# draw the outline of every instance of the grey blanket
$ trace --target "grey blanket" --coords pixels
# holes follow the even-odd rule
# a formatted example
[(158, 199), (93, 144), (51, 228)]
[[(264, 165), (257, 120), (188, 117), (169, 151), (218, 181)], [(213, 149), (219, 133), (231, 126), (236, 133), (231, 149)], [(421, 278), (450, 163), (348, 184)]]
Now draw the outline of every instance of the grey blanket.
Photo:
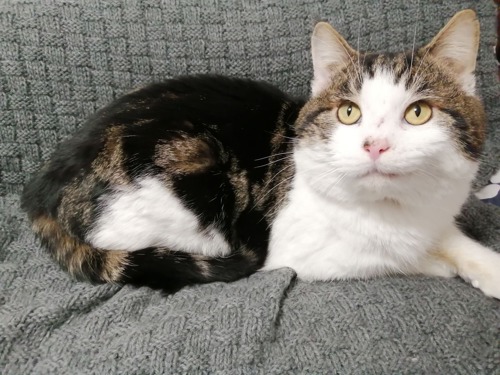
[[(171, 373), (270, 374), (293, 373), (393, 373), (500, 374), (500, 301), (489, 299), (459, 279), (401, 277), (316, 283), (298, 282), (290, 269), (258, 274), (231, 284), (217, 283), (186, 288), (171, 296), (145, 288), (89, 285), (71, 280), (55, 265), (34, 238), (19, 207), (19, 195), (28, 177), (50, 154), (56, 143), (77, 128), (84, 118), (117, 95), (134, 86), (180, 74), (212, 72), (267, 80), (296, 95), (307, 95), (310, 76), (309, 37), (314, 22), (323, 18), (333, 23), (355, 47), (373, 50), (397, 50), (411, 46), (414, 35), (417, 45), (429, 40), (456, 10), (471, 7), (477, 9), (482, 25), (482, 43), (478, 68), (479, 88), (487, 107), (490, 123), (490, 136), (477, 185), (482, 185), (490, 174), (500, 166), (500, 107), (492, 48), (494, 41), (494, 6), (492, 0), (426, 1), (299, 0), (295, 1), (138, 0), (86, 1), (50, 0), (2, 0), (0, 4), (0, 374), (152, 374)], [(500, 251), (500, 208), (471, 199), (459, 220), (470, 235)]]

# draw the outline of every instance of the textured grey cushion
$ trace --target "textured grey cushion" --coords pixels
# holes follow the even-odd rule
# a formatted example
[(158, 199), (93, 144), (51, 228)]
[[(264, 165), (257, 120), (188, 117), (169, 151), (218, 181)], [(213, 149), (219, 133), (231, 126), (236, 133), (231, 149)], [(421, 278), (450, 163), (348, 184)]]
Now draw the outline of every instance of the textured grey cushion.
[[(486, 297), (462, 281), (407, 277), (311, 284), (295, 280), (292, 270), (261, 273), (232, 284), (217, 283), (187, 288), (170, 297), (146, 288), (94, 286), (69, 280), (40, 247), (34, 239), (18, 206), (22, 186), (59, 140), (72, 132), (90, 113), (131, 87), (179, 74), (210, 72), (269, 80), (292, 94), (306, 95), (310, 78), (309, 37), (314, 22), (323, 18), (332, 22), (354, 46), (375, 50), (397, 50), (411, 46), (415, 32), (417, 45), (429, 40), (455, 11), (469, 7), (477, 8), (482, 25), (482, 45), (478, 67), (479, 85), (489, 114), (491, 131), (480, 182), (497, 167), (500, 159), (498, 91), (492, 49), (494, 42), (494, 6), (490, 0), (450, 1), (342, 1), (226, 1), (204, 0), (168, 1), (153, 0), (73, 1), (51, 0), (3, 0), (0, 5), (0, 374), (48, 373), (222, 373), (233, 374), (244, 373), (497, 373), (500, 360), (500, 302)], [(500, 209), (471, 199), (461, 220), (468, 233), (499, 250)]]

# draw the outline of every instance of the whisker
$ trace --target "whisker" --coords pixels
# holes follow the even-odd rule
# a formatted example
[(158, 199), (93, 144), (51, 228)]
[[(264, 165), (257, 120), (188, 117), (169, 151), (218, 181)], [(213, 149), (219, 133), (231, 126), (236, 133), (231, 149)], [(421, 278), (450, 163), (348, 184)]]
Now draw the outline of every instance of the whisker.
[[(420, 168), (418, 168), (416, 172), (423, 175), (427, 176), (434, 180), (439, 180), (441, 179), (440, 176), (437, 175), (432, 173), (432, 172), (426, 169)], [(433, 165), (433, 164), (428, 162), (428, 164)]]
[(362, 74), (361, 76), (362, 69), (360, 63), (360, 49), (359, 51), (360, 45), (360, 38), (361, 22), (361, 18), (358, 22), (358, 29), (357, 48), (357, 56), (358, 74), (360, 81), (362, 78)]
[(330, 169), (320, 174), (315, 180), (311, 182), (311, 185), (313, 185), (319, 182), (320, 180), (325, 178), (338, 171), (339, 169), (340, 168), (336, 168), (334, 169)]
[(292, 156), (285, 156), (285, 157), (272, 161), (268, 163), (256, 166), (254, 167), (256, 168), (260, 168), (264, 167), (269, 166), (276, 163), (290, 158)]
[(271, 192), (284, 183), (289, 182), (294, 177), (293, 175), (291, 176), (286, 178), (278, 183), (266, 192), (261, 198), (256, 201), (253, 208), (255, 208), (258, 204), (262, 203), (264, 199), (268, 197)]
[(293, 151), (289, 151), (289, 152), (278, 153), (269, 155), (264, 157), (258, 158), (253, 161), (256, 161), (266, 159), (276, 156), (284, 155), (288, 155), (293, 154)]
[[(368, 43), (369, 47), (371, 44), (371, 42), (373, 33), (370, 33)], [(367, 54), (366, 52), (364, 53), (363, 54), (363, 58), (362, 65), (364, 65)]]
[(344, 173), (339, 176), (339, 177), (335, 182), (331, 184), (331, 186), (327, 189), (326, 194), (328, 196), (333, 188), (339, 184), (344, 178), (347, 175)]
[(412, 48), (412, 52), (410, 68), (410, 74), (412, 69), (413, 64), (414, 54), (415, 46), (416, 36), (417, 24), (415, 24), (414, 30), (413, 41)]
[[(262, 203), (263, 200), (268, 197), (271, 192), (279, 185), (293, 178), (295, 176), (293, 175), (280, 182), (269, 190), (266, 191), (264, 195), (257, 200), (256, 201), (253, 206), (252, 209), (256, 208), (258, 204)], [(282, 173), (286, 170), (294, 166), (293, 162), (292, 164), (285, 166), (272, 177), (269, 180), (264, 186), (262, 189), (265, 190), (273, 181), (275, 177)]]
[(279, 209), (282, 206), (283, 202), (289, 197), (286, 195), (284, 195), (279, 201), (274, 203), (272, 210), (270, 213), (271, 216), (275, 216), (277, 213)]
[(295, 165), (293, 164), (291, 164), (284, 167), (279, 171), (271, 178), (269, 180), (264, 186), (263, 189), (265, 189), (273, 182), (273, 178), (277, 177), (280, 174), (289, 168)]
[(415, 80), (418, 76), (418, 72), (419, 73), (426, 56), (427, 56), (428, 52), (429, 54), (430, 49), (428, 48), (425, 53), (423, 57), (421, 58), (419, 66), (418, 66), (413, 78), (412, 85), (413, 88), (414, 86)]

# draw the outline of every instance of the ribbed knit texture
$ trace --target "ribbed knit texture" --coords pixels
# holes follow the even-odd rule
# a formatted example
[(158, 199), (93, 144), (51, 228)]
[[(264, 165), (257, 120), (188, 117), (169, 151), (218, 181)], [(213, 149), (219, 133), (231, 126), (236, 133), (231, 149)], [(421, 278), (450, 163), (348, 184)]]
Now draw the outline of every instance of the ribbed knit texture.
[[(220, 374), (345, 373), (386, 373), (499, 374), (500, 357), (500, 302), (486, 297), (459, 279), (446, 280), (417, 277), (400, 277), (369, 280), (308, 283), (297, 281), (290, 269), (261, 273), (231, 284), (217, 283), (187, 288), (170, 297), (146, 288), (96, 286), (72, 281), (51, 260), (32, 235), (19, 208), (19, 195), (29, 176), (52, 151), (58, 141), (72, 133), (87, 116), (119, 94), (135, 86), (181, 74), (216, 73), (267, 80), (293, 94), (307, 95), (311, 73), (309, 39), (315, 20), (329, 20), (354, 46), (366, 50), (398, 50), (412, 46), (414, 34), (417, 46), (429, 40), (457, 10), (471, 7), (477, 9), (482, 26), (481, 54), (478, 65), (479, 88), (486, 105), (490, 121), (490, 135), (479, 185), (500, 165), (500, 120), (499, 89), (492, 47), (495, 43), (494, 8), (492, 0), (470, 1), (393, 0), (375, 1), (349, 0), (244, 1), (188, 0), (183, 1), (137, 0), (23, 0), (3, 0), (0, 4), (0, 374), (107, 374), (216, 373)], [(499, 250), (500, 228), (500, 208), (471, 200), (460, 221), (468, 233)]]

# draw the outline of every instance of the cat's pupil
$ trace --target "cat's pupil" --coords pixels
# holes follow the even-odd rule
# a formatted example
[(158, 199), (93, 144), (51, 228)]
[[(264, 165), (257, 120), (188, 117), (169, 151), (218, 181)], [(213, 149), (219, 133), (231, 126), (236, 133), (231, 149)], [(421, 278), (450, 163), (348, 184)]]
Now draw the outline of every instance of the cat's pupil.
[(421, 112), (421, 107), (419, 105), (415, 105), (414, 110), (414, 114), (415, 112), (416, 117), (420, 117), (419, 116)]
[(350, 104), (349, 107), (347, 109), (347, 116), (350, 116), (352, 112), (352, 107)]

